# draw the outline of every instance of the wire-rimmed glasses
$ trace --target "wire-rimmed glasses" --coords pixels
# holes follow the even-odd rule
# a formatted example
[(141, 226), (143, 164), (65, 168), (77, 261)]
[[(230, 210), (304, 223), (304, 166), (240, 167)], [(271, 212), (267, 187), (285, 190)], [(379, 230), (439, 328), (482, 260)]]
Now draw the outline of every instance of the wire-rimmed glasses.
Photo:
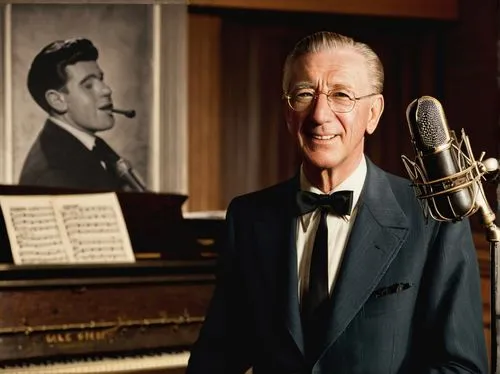
[(347, 113), (352, 111), (357, 101), (366, 98), (379, 94), (377, 93), (373, 93), (357, 97), (353, 93), (349, 93), (344, 90), (334, 90), (327, 92), (316, 91), (312, 89), (301, 89), (289, 94), (284, 94), (283, 96), (287, 101), (290, 108), (295, 111), (300, 112), (309, 109), (313, 102), (322, 94), (326, 95), (328, 104), (331, 110), (336, 113)]

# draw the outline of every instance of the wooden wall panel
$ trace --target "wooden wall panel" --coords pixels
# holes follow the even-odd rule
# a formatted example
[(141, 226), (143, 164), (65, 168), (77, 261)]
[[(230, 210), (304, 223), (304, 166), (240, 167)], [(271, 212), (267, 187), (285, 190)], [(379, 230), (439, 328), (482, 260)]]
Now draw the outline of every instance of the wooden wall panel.
[[(416, 155), (411, 144), (408, 126), (406, 119), (406, 108), (415, 99), (424, 95), (436, 96), (439, 77), (437, 76), (438, 58), (435, 51), (440, 47), (436, 41), (441, 31), (434, 25), (426, 27), (416, 24), (408, 28), (401, 27), (399, 33), (396, 29), (400, 28), (396, 23), (392, 32), (378, 34), (368, 38), (361, 36), (361, 40), (365, 40), (378, 54), (384, 64), (385, 78), (384, 96), (385, 100), (385, 108), (377, 130), (371, 135), (366, 137), (365, 151), (370, 159), (387, 171), (406, 177), (407, 175), (401, 160), (401, 155), (405, 155), (411, 159)], [(422, 28), (426, 31), (418, 32), (418, 28)]]
[[(472, 150), (476, 159), (484, 151), (487, 158), (492, 157), (499, 158), (500, 132), (499, 122), (500, 96), (497, 81), (497, 45), (499, 21), (498, 2), (493, 0), (482, 1), (480, 6), (472, 0), (460, 0), (460, 13), (464, 15), (444, 37), (444, 48), (442, 52), (446, 57), (442, 71), (443, 91), (443, 104), (450, 128), (454, 129), (457, 133), (463, 128), (470, 140)], [(497, 209), (496, 185), (485, 184), (488, 200), (493, 209)], [(480, 225), (475, 225), (476, 230)]]
[[(256, 116), (260, 111), (260, 105), (254, 98), (259, 82), (251, 77), (255, 77), (255, 57), (256, 53), (255, 44), (252, 40), (251, 33), (231, 26), (223, 19), (221, 38), (221, 63), (223, 74), (221, 78), (221, 99), (224, 104), (224, 109), (221, 115), (221, 125), (223, 129), (222, 146), (222, 192), (224, 196), (224, 203), (227, 204), (230, 196), (234, 196), (256, 187), (256, 167), (260, 154), (251, 149), (250, 138), (260, 131), (256, 121)], [(261, 149), (263, 145), (257, 145), (257, 150)]]
[(220, 117), (221, 102), (220, 97), (220, 18), (208, 15), (194, 14), (189, 17), (189, 80), (188, 84), (189, 110), (188, 116), (189, 148), (189, 198), (185, 206), (191, 211), (223, 209), (221, 202), (221, 141), (222, 137)]
[(222, 154), (223, 176), (223, 204), (227, 205), (232, 197), (276, 183), (281, 179), (279, 174), (290, 168), (281, 169), (281, 141), (287, 143), (288, 153), (293, 150), (293, 145), (290, 141), (283, 118), (283, 112), (281, 96), (281, 70), (286, 51), (283, 41), (283, 34), (278, 30), (265, 27), (257, 27), (253, 24), (240, 23), (239, 18), (233, 19), (224, 19), (222, 31), (222, 68), (224, 73), (221, 78), (224, 109), (221, 118), (224, 136)]
[(451, 127), (459, 130), (463, 127), (471, 139), (473, 150), (479, 154), (481, 150), (487, 151), (489, 157), (495, 157), (498, 153), (498, 147), (500, 136), (498, 125), (499, 93), (496, 80), (497, 60), (496, 54), (498, 13), (497, 6), (493, 0), (485, 1), (480, 8), (472, 1), (461, 0), (461, 12), (467, 15), (446, 35), (444, 45), (446, 49), (442, 52), (447, 56), (443, 70), (444, 91), (448, 120)]
[(371, 0), (353, 0), (347, 1), (325, 0), (211, 0), (190, 0), (189, 4), (193, 6), (204, 6), (237, 8), (267, 10), (313, 12), (317, 12), (345, 14), (387, 16), (398, 17), (411, 17), (441, 19), (453, 19), (457, 18), (457, 0), (379, 0), (375, 1)]

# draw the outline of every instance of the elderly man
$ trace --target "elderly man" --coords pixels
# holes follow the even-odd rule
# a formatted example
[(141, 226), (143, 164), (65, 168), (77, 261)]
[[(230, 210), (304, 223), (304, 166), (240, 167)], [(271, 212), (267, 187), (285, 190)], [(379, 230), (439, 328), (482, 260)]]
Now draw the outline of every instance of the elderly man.
[(482, 309), (479, 272), (468, 220), (457, 223), (426, 222), (409, 181), (382, 171), (364, 155), (365, 137), (375, 132), (384, 108), (382, 63), (371, 48), (348, 37), (329, 32), (320, 32), (300, 40), (285, 62), (283, 83), (286, 119), (289, 131), (295, 138), (303, 157), (299, 172), (292, 179), (267, 189), (234, 198), (227, 211), (228, 244), (221, 256), (216, 289), (198, 340), (192, 349), (187, 374), (213, 373), (240, 374), (252, 366), (254, 374), (301, 373), (330, 374), (487, 373), (487, 358), (482, 322)]

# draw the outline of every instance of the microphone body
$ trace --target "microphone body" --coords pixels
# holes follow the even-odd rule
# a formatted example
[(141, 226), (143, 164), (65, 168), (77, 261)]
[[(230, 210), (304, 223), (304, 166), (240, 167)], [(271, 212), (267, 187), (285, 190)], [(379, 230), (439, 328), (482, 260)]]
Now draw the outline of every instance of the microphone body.
[(456, 221), (475, 212), (477, 208), (475, 202), (479, 185), (475, 165), (469, 165), (461, 150), (453, 131), (449, 130), (442, 106), (434, 97), (424, 96), (409, 104), (406, 114), (411, 137), (416, 153), (416, 161), (413, 165), (413, 172), (406, 161), (405, 163), (408, 171), (417, 191), (417, 197), (424, 200), (429, 214), (435, 219), (442, 220)]
[(106, 164), (106, 168), (120, 178), (125, 181), (132, 190), (140, 192), (147, 192), (145, 185), (139, 177), (135, 173), (131, 165), (128, 161), (121, 157), (104, 141), (100, 137), (96, 137), (95, 144), (93, 150), (102, 161)]
[(135, 173), (133, 169), (128, 161), (122, 158), (120, 158), (116, 163), (116, 172), (119, 177), (125, 180), (128, 184), (134, 191), (141, 192), (147, 192), (145, 185), (139, 177)]

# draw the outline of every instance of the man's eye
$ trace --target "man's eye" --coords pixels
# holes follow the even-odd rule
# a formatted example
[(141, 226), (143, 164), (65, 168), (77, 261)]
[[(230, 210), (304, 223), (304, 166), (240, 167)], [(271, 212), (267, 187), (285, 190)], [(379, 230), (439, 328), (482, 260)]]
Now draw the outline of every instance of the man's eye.
[(346, 99), (350, 99), (351, 98), (349, 94), (345, 92), (339, 91), (334, 91), (329, 94), (329, 96), (332, 98)]
[(298, 92), (294, 95), (295, 99), (301, 100), (305, 100), (312, 99), (314, 96), (314, 92), (308, 91), (302, 91)]

